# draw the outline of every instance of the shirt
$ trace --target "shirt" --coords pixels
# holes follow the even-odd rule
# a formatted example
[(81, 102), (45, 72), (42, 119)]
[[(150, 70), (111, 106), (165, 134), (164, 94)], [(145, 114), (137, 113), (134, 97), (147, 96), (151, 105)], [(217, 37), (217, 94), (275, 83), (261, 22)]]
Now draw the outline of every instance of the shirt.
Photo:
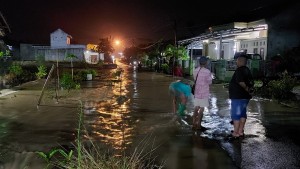
[(180, 96), (181, 92), (182, 93), (187, 97), (189, 97), (191, 94), (191, 87), (187, 84), (183, 83), (179, 81), (180, 82), (173, 82), (169, 85), (169, 89), (173, 95), (174, 94), (176, 96)]
[(253, 87), (253, 80), (252, 75), (248, 67), (244, 66), (240, 67), (238, 67), (233, 75), (231, 80), (229, 84), (229, 98), (232, 99), (251, 99), (252, 96), (243, 88), (241, 86), (239, 83), (240, 82), (245, 82), (245, 84), (249, 87)]
[[(210, 97), (209, 96), (210, 91), (209, 87), (211, 83), (212, 85), (212, 78), (210, 70), (204, 67), (197, 67), (193, 72), (194, 81), (197, 77), (197, 81), (195, 81), (195, 93), (194, 94), (195, 98), (202, 99)], [(197, 73), (198, 74), (198, 78), (197, 75)], [(199, 75), (198, 73), (199, 72)]]

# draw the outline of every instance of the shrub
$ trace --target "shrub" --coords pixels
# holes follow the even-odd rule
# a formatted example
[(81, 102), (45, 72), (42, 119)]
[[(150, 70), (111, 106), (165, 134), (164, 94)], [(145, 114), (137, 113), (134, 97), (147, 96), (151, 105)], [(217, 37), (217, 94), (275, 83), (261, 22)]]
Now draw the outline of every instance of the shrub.
[(47, 71), (46, 73), (47, 69), (46, 66), (42, 65), (41, 65), (37, 67), (38, 71), (39, 72), (35, 72), (37, 73), (35, 74), (37, 78), (37, 79), (41, 79), (45, 77), (47, 75)]
[(63, 88), (68, 90), (69, 93), (70, 89), (74, 89), (78, 87), (78, 84), (72, 79), (72, 75), (69, 73), (63, 73), (61, 78), (60, 81), (61, 88), (62, 86)]
[(97, 76), (97, 74), (96, 70), (92, 69), (87, 69), (83, 70), (79, 70), (81, 71), (75, 73), (74, 80), (76, 81), (80, 81), (87, 80), (87, 74), (92, 74), (93, 78), (96, 76)]
[(163, 72), (168, 74), (169, 72), (169, 65), (167, 64), (163, 64), (161, 65)]
[(267, 89), (271, 95), (271, 97), (277, 100), (287, 100), (291, 99), (294, 94), (292, 92), (293, 87), (296, 85), (297, 81), (297, 79), (290, 76), (287, 72), (283, 72), (280, 76), (279, 80), (273, 80), (268, 83), (268, 89)]
[(93, 78), (96, 76), (97, 76), (97, 74), (96, 70), (92, 69), (88, 69), (87, 72), (87, 74), (92, 74)]
[(23, 71), (22, 66), (19, 64), (12, 64), (9, 68), (9, 73), (11, 73), (17, 76), (21, 75)]

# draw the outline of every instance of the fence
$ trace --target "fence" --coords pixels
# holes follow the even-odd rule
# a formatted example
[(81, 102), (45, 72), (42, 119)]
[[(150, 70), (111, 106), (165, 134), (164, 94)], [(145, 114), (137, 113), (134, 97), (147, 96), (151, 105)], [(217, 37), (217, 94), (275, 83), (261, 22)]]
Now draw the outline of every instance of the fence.
[[(210, 67), (212, 72), (218, 80), (226, 82), (229, 82), (233, 74), (237, 67), (236, 64), (236, 60), (219, 60), (215, 61), (211, 61), (211, 67)], [(259, 79), (270, 75), (272, 74), (271, 63), (271, 62), (260, 60), (248, 60), (247, 65), (249, 68), (252, 74), (255, 79)]]

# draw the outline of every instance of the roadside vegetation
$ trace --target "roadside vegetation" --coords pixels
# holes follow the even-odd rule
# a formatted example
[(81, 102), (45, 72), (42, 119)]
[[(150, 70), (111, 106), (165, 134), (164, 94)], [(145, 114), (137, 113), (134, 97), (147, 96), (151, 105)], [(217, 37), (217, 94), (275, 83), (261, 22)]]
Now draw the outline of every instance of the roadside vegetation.
[(291, 75), (286, 71), (283, 71), (285, 72), (280, 73), (278, 78), (273, 80), (271, 80), (266, 83), (265, 83), (260, 80), (255, 81), (255, 95), (260, 97), (272, 99), (280, 103), (281, 103), (294, 107), (300, 107), (300, 105), (299, 101), (297, 97), (297, 93), (295, 93), (292, 91), (298, 87), (296, 86), (300, 86), (300, 82), (296, 79), (298, 78)]

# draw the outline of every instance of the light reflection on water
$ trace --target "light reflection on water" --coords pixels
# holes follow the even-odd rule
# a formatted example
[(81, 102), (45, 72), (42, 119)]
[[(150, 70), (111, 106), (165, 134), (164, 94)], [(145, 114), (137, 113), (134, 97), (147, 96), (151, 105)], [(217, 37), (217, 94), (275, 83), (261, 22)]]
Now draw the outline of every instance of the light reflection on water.
[(85, 125), (87, 132), (85, 138), (90, 140), (99, 141), (106, 144), (116, 150), (123, 150), (127, 148), (127, 146), (131, 144), (132, 140), (132, 134), (134, 125), (129, 114), (129, 105), (131, 100), (126, 97), (127, 93), (130, 92), (126, 88), (130, 82), (126, 77), (128, 72), (125, 70), (120, 78), (114, 82), (112, 87), (106, 90), (112, 90), (113, 96), (112, 98), (104, 101), (94, 102), (88, 104), (93, 105), (93, 109), (89, 107), (90, 112), (85, 114)]

